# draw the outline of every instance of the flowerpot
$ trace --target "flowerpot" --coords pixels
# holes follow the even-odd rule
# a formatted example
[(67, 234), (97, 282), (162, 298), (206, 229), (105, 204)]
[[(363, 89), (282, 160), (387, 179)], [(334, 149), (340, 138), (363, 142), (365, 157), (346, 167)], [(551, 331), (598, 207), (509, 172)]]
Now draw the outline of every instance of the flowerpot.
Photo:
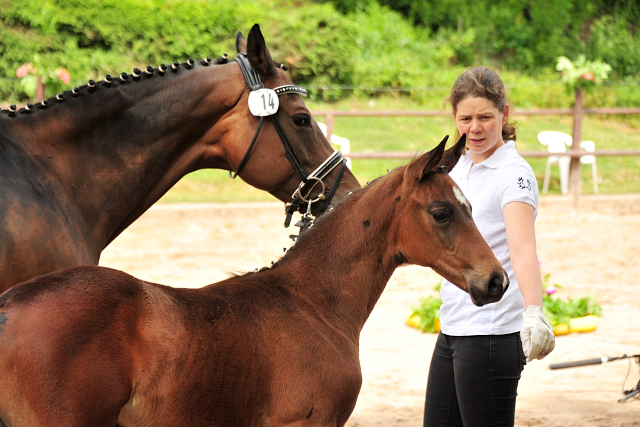
[[(413, 328), (420, 329), (421, 329), (421, 325), (420, 325), (422, 318), (417, 314), (413, 315), (411, 315), (406, 319), (405, 324)], [(439, 318), (435, 318), (434, 321), (434, 332), (437, 333), (440, 331), (440, 325)]]
[(570, 333), (571, 331), (569, 325), (565, 324), (558, 324), (553, 327), (553, 332), (555, 336), (565, 335)]
[(419, 315), (415, 314), (417, 315), (411, 315), (407, 318), (405, 324), (413, 328), (419, 328), (421, 319)]
[(599, 318), (593, 315), (588, 315), (583, 317), (577, 318), (572, 318), (570, 321), (570, 332), (589, 332), (597, 329)]
[(568, 334), (572, 332), (590, 332), (596, 329), (598, 325), (598, 317), (594, 315), (588, 315), (583, 317), (575, 318), (570, 319), (569, 325), (565, 324), (558, 324), (553, 327), (553, 332), (555, 336), (564, 335)]

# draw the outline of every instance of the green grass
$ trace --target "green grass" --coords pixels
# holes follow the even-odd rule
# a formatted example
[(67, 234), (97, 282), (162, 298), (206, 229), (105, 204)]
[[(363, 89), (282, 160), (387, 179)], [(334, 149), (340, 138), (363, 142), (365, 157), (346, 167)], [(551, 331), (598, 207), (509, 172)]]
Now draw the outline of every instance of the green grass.
[[(445, 136), (455, 131), (450, 116), (430, 117), (345, 117), (335, 117), (333, 133), (350, 139), (352, 152), (404, 151), (418, 154), (429, 150)], [(184, 178), (162, 198), (160, 202), (218, 202), (275, 200), (272, 196), (253, 188), (239, 180), (230, 180), (226, 171), (202, 170), (193, 173)], [(588, 115), (583, 118), (582, 140), (594, 140), (597, 150), (611, 150), (640, 149), (640, 127), (638, 117), (608, 117)], [(640, 156), (597, 157), (598, 180), (600, 194), (640, 193)], [(537, 133), (543, 130), (556, 130), (572, 134), (572, 116), (512, 116), (519, 123), (517, 146), (520, 151), (544, 151), (544, 147), (537, 141)], [(355, 159), (351, 168), (362, 184), (381, 176), (389, 170), (407, 163), (408, 159)], [(392, 99), (384, 102), (378, 101), (373, 105), (366, 101), (338, 105), (306, 104), (314, 111), (338, 109), (400, 110), (406, 105), (401, 101)], [(546, 160), (542, 158), (527, 158), (537, 176), (539, 188), (542, 189)], [(593, 194), (590, 165), (582, 165), (582, 194)], [(559, 172), (558, 167), (553, 165), (549, 194), (560, 194)], [(408, 109), (420, 109), (414, 105), (408, 105)], [(323, 121), (325, 117), (317, 116), (317, 121)]]

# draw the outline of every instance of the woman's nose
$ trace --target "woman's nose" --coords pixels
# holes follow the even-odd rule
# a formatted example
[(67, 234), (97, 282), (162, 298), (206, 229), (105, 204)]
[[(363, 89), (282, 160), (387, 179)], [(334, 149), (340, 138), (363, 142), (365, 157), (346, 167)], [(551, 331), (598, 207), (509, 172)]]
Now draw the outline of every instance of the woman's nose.
[(478, 120), (472, 120), (470, 126), (470, 131), (476, 133), (480, 132), (481, 130), (481, 126)]

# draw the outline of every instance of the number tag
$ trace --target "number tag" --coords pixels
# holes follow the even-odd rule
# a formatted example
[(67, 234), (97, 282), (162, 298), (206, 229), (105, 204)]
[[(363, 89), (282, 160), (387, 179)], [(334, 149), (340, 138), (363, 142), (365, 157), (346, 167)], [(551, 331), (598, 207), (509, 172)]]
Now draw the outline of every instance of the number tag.
[(248, 102), (251, 113), (255, 116), (269, 116), (274, 114), (278, 111), (279, 105), (279, 101), (278, 96), (274, 90), (265, 88), (255, 90), (250, 92)]

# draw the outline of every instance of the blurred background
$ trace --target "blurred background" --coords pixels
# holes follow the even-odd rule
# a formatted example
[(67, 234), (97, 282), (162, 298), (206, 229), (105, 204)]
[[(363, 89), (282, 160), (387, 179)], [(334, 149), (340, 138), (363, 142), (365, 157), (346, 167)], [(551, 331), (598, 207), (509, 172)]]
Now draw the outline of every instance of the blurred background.
[[(584, 82), (583, 109), (640, 108), (640, 3), (636, 0), (507, 0), (337, 0), (331, 1), (241, 0), (0, 0), (0, 106), (18, 105), (96, 80), (151, 65), (229, 54), (233, 58), (236, 31), (246, 34), (254, 23), (259, 23), (273, 57), (287, 65), (292, 80), (310, 90), (305, 102), (320, 123), (326, 119), (326, 111), (437, 111), (441, 116), (336, 116), (331, 131), (348, 140), (353, 153), (423, 152), (454, 131), (446, 99), (456, 77), (469, 66), (486, 65), (498, 70), (507, 87), (513, 112), (556, 108), (569, 111), (576, 101), (575, 84), (557, 69), (562, 56), (577, 68), (588, 67), (577, 78)], [(186, 176), (160, 202), (273, 200), (270, 196), (231, 180), (222, 171), (204, 170)], [(596, 150), (640, 150), (640, 114), (586, 114), (581, 123), (582, 139), (595, 141)], [(640, 193), (640, 156), (602, 156), (597, 158), (598, 189), (602, 193)], [(519, 126), (517, 146), (522, 151), (546, 151), (537, 138), (538, 132), (551, 129), (572, 134), (572, 114), (542, 115), (513, 115)], [(407, 161), (399, 158), (353, 159), (352, 171), (364, 183)], [(537, 176), (541, 190), (545, 171), (546, 157), (527, 157)], [(583, 165), (583, 193), (593, 193), (591, 169)], [(558, 167), (552, 169), (549, 194), (561, 193)], [(607, 66), (599, 80), (598, 71)]]

